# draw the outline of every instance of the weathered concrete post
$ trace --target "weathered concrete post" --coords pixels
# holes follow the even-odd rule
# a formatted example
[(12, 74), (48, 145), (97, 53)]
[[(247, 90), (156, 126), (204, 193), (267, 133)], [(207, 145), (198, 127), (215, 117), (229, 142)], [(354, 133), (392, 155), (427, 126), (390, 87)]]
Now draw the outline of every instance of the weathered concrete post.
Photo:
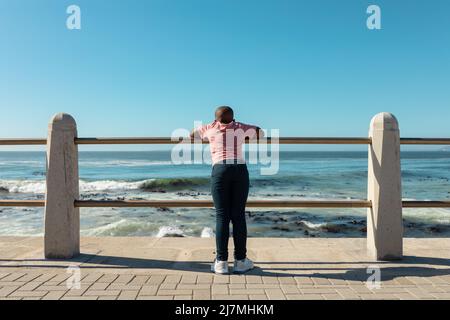
[(78, 148), (74, 141), (77, 134), (76, 122), (73, 117), (68, 114), (63, 113), (59, 113), (52, 118), (49, 124), (47, 146), (47, 165), (46, 186), (45, 209), (45, 224), (44, 249), (46, 258), (70, 258), (79, 254), (80, 250), (80, 236), (79, 209), (74, 207), (74, 200), (79, 198), (78, 163)]
[(402, 199), (400, 158), (400, 139), (398, 122), (394, 115), (384, 112), (376, 115), (371, 121), (369, 135), (372, 139), (372, 143), (369, 147), (368, 161), (368, 198), (372, 203), (372, 208), (368, 208), (367, 217), (367, 247), (369, 255), (376, 260), (384, 260), (401, 259), (403, 252)]

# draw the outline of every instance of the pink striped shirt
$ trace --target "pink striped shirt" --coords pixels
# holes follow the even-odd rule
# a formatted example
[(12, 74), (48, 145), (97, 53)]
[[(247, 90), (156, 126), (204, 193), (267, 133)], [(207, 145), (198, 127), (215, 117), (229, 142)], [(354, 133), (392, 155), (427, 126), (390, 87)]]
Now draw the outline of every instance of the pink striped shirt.
[(212, 161), (213, 164), (229, 159), (235, 159), (244, 164), (245, 161), (242, 155), (242, 145), (245, 141), (245, 138), (252, 139), (256, 138), (257, 134), (257, 127), (255, 126), (233, 121), (228, 124), (223, 124), (216, 120), (214, 122), (197, 128), (196, 131), (201, 139), (207, 139), (210, 144), (210, 149)]

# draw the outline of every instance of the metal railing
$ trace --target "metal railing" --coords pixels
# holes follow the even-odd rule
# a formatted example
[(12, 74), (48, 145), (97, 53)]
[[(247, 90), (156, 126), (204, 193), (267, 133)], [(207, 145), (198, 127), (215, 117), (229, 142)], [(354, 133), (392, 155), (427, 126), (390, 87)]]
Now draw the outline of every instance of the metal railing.
[[(190, 143), (194, 142), (194, 140), (187, 137), (176, 139), (168, 137), (87, 137), (85, 138), (75, 138), (75, 144), (82, 145), (120, 144), (177, 144), (181, 142)], [(350, 144), (358, 145), (371, 144), (371, 139), (367, 137), (284, 137), (276, 138), (277, 143), (282, 144)], [(400, 143), (403, 145), (450, 145), (450, 138), (400, 138)], [(0, 145), (47, 145), (47, 139), (43, 138), (14, 138), (12, 139), (0, 139)], [(259, 143), (272, 143), (272, 139), (268, 137), (258, 142)], [(207, 139), (201, 142), (207, 144)]]
[[(363, 199), (355, 200), (248, 200), (246, 206), (254, 208), (367, 208), (371, 208), (371, 202)], [(75, 200), (74, 207), (209, 207), (213, 207), (212, 201), (204, 200)], [(82, 145), (107, 144), (167, 144), (190, 143), (197, 142), (192, 139), (186, 138), (175, 139), (168, 137), (96, 137), (92, 138), (75, 138), (75, 144)], [(371, 139), (366, 137), (281, 137), (276, 139), (278, 144), (347, 144), (352, 145), (371, 144)], [(406, 145), (450, 145), (450, 138), (400, 138), (400, 143)], [(450, 208), (450, 201), (418, 201), (402, 201), (403, 208)], [(0, 207), (45, 207), (45, 201), (43, 200), (0, 200)], [(48, 142), (46, 138), (20, 138), (18, 139), (0, 139), (0, 145), (44, 145)], [(260, 141), (248, 141), (246, 142), (268, 143), (272, 143), (271, 137), (267, 137)], [(206, 140), (200, 143), (208, 143)]]

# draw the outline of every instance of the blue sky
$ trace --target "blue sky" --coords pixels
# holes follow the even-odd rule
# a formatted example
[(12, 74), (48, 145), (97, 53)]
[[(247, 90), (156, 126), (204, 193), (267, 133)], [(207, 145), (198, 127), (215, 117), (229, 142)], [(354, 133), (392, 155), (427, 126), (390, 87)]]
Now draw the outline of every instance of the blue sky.
[[(79, 136), (168, 136), (175, 128), (191, 128), (194, 120), (211, 121), (215, 106), (225, 104), (234, 106), (237, 120), (257, 124), (264, 128), (279, 128), (282, 136), (366, 136), (370, 117), (382, 111), (391, 111), (399, 118), (402, 136), (449, 137), (450, 112), (450, 0), (398, 0), (394, 1), (276, 0), (160, 0), (138, 1), (74, 0), (10, 1), (0, 0), (0, 137), (46, 137), (48, 119), (55, 113), (63, 111), (72, 114), (78, 122)], [(380, 5), (382, 15), (382, 30), (370, 30), (366, 28), (367, 8), (371, 4)], [(81, 7), (81, 30), (67, 30), (66, 25), (66, 8), (73, 3)]]

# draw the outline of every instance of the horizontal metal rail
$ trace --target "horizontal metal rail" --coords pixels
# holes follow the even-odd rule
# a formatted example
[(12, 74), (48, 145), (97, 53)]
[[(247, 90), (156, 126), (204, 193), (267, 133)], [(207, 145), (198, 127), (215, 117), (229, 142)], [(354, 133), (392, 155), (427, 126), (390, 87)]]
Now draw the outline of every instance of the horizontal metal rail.
[[(75, 200), (75, 207), (214, 207), (213, 202), (209, 200), (123, 200), (119, 201), (91, 200)], [(298, 207), (307, 208), (366, 208), (371, 206), (371, 202), (363, 200), (321, 201), (304, 201), (270, 200), (248, 200), (246, 206), (246, 207), (273, 208), (294, 208)]]
[(43, 138), (44, 139), (38, 138), (18, 138), (16, 139), (0, 139), (0, 145), (46, 145), (47, 143), (47, 139)]
[[(172, 139), (169, 137), (128, 137), (120, 138), (112, 137), (106, 138), (98, 137), (96, 138), (76, 138), (74, 143), (81, 145), (119, 144), (176, 144), (181, 142), (188, 143), (194, 142), (188, 138)], [(281, 137), (277, 139), (280, 144), (371, 144), (371, 139), (367, 137), (339, 137), (335, 138), (329, 137)], [(403, 145), (450, 145), (450, 138), (401, 138), (399, 142)], [(44, 138), (19, 138), (15, 139), (0, 139), (0, 145), (45, 145), (48, 141)], [(272, 143), (272, 139), (268, 137), (258, 143)], [(246, 141), (252, 143), (258, 142), (255, 140)], [(209, 143), (206, 140), (202, 143)]]
[(0, 200), (0, 207), (44, 207), (45, 205), (45, 201), (43, 200)]
[(409, 201), (403, 201), (402, 204), (403, 208), (450, 208), (450, 200), (436, 201), (413, 201), (407, 200)]
[[(371, 208), (371, 202), (367, 200), (304, 200), (299, 201), (283, 200), (248, 200), (246, 206), (254, 208)], [(75, 200), (74, 207), (205, 207), (209, 208), (213, 207), (213, 202), (209, 200)], [(403, 208), (450, 208), (450, 200), (438, 201), (414, 201), (406, 200), (402, 202)], [(45, 204), (45, 200), (0, 200), (0, 207), (43, 207)]]
[(400, 143), (403, 145), (450, 145), (450, 138), (400, 138)]
[[(194, 142), (197, 140), (186, 138), (173, 139), (168, 137), (148, 137), (150, 138), (142, 137), (143, 138), (136, 137), (134, 138), (75, 138), (75, 144), (177, 144), (181, 142), (188, 143)], [(276, 139), (279, 144), (371, 144), (371, 138), (347, 137), (333, 138), (327, 137), (281, 137)], [(270, 136), (259, 141), (255, 140), (247, 140), (246, 143), (272, 143), (272, 139)], [(208, 143), (208, 140), (203, 140), (202, 143)]]

